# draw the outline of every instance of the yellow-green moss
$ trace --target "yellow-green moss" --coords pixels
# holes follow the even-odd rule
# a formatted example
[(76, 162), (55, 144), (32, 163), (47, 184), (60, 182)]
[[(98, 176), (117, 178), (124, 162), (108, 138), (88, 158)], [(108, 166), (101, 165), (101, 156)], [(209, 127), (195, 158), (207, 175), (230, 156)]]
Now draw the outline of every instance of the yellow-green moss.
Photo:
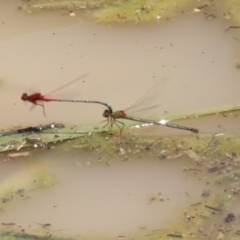
[(83, 0), (34, 0), (32, 1), (26, 1), (22, 2), (20, 8), (30, 13), (43, 10), (56, 10), (63, 9), (72, 11), (76, 11), (80, 9), (88, 9), (88, 16), (93, 16), (97, 21), (106, 22), (134, 22), (136, 23), (140, 22), (155, 21), (159, 22), (167, 19), (171, 19), (183, 14), (198, 12), (203, 12), (206, 14), (214, 14), (222, 12), (222, 14), (217, 14), (217, 17), (224, 18), (231, 21), (232, 24), (240, 24), (240, 0), (220, 0), (215, 3), (209, 0), (202, 2), (187, 0), (114, 0), (89, 0), (91, 1)]
[(223, 3), (220, 6), (222, 7), (224, 18), (230, 21), (231, 23), (232, 24), (230, 25), (235, 24), (239, 25), (240, 23), (240, 1), (238, 0), (228, 0), (226, 1), (220, 1)]
[(151, 1), (137, 0), (134, 1), (126, 1), (121, 4), (117, 6), (112, 6), (103, 8), (98, 10), (93, 13), (93, 15), (98, 21), (109, 22), (142, 22), (154, 20), (159, 22), (163, 19), (173, 18), (178, 15), (183, 14), (185, 7), (189, 5), (193, 1), (189, 0), (180, 0), (176, 1), (162, 0), (153, 0)]

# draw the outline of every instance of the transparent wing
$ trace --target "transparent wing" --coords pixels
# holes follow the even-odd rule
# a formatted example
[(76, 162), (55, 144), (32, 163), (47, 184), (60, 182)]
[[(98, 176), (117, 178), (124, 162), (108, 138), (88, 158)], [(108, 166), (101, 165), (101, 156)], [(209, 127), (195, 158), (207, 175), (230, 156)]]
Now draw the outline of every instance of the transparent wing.
[(161, 102), (161, 97), (164, 91), (164, 90), (169, 83), (170, 79), (164, 78), (166, 79), (160, 80), (155, 82), (152, 87), (141, 96), (133, 103), (128, 106), (125, 110), (126, 114), (129, 116), (136, 117), (140, 117), (149, 116), (155, 112), (155, 116), (158, 110), (160, 111), (161, 106), (163, 105)]
[[(79, 91), (79, 90), (76, 86), (77, 83), (80, 83), (80, 81), (90, 74), (87, 73), (73, 80), (58, 88), (46, 94), (43, 95), (46, 96), (55, 96), (55, 97), (59, 95), (59, 96), (63, 96), (67, 97), (69, 94), (70, 96), (77, 94), (75, 95), (79, 94)], [(78, 93), (75, 93), (75, 94), (72, 92), (77, 90), (78, 92)], [(71, 91), (71, 94), (68, 92)]]

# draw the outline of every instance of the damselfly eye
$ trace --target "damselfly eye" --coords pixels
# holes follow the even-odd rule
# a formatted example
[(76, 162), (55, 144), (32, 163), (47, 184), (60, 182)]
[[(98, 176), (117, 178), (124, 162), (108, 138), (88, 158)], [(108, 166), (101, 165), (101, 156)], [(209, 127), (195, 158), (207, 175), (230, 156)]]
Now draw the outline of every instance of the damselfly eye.
[(28, 97), (27, 93), (23, 93), (21, 97), (22, 100), (25, 101), (26, 101)]
[(105, 111), (104, 109), (103, 116), (103, 117), (108, 118), (110, 114), (108, 109), (106, 109)]

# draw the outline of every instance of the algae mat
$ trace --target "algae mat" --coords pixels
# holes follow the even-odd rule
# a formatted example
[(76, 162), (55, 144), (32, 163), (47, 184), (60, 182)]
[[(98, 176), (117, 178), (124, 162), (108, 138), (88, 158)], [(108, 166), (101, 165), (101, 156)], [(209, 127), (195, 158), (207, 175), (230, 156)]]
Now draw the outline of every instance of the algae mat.
[(202, 12), (208, 20), (218, 17), (223, 17), (232, 24), (240, 24), (239, 12), (240, 4), (238, 0), (228, 0), (230, 1), (219, 0), (217, 4), (210, 0), (202, 2), (189, 0), (153, 0), (149, 1), (141, 0), (130, 1), (122, 0), (115, 1), (109, 0), (92, 1), (78, 0), (72, 0), (68, 1), (62, 0), (53, 0), (49, 1), (45, 0), (35, 0), (31, 1), (25, 1), (18, 7), (29, 13), (32, 13), (42, 11), (59, 10), (63, 9), (68, 11), (70, 16), (75, 17), (77, 11), (86, 11), (88, 16), (90, 16), (100, 22), (114, 22), (123, 23), (130, 22), (137, 23), (153, 21), (159, 23), (166, 20), (176, 18), (183, 15)]

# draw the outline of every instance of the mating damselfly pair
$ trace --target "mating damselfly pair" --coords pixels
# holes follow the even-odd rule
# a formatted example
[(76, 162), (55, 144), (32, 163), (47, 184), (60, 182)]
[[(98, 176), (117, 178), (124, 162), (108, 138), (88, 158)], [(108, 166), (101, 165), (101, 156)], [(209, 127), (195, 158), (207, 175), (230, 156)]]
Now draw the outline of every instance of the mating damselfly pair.
[(103, 117), (106, 118), (107, 124), (103, 127), (109, 127), (110, 131), (115, 124), (118, 127), (120, 131), (120, 135), (121, 135), (125, 125), (124, 122), (123, 122), (118, 119), (125, 119), (138, 122), (163, 126), (177, 129), (190, 131), (194, 133), (198, 133), (199, 131), (198, 129), (171, 123), (170, 122), (166, 120), (162, 120), (158, 121), (146, 119), (130, 116), (124, 110), (114, 111), (113, 110), (111, 105), (107, 103), (95, 100), (78, 100), (66, 99), (52, 98), (47, 96), (50, 95), (74, 83), (87, 76), (89, 74), (85, 74), (80, 77), (56, 89), (48, 94), (45, 95), (39, 92), (36, 92), (32, 94), (23, 93), (21, 97), (22, 100), (25, 101), (32, 103), (33, 105), (31, 109), (36, 106), (41, 106), (43, 109), (43, 113), (46, 118), (44, 103), (45, 102), (62, 102), (81, 103), (85, 103), (100, 104), (106, 106), (107, 108), (103, 113)]

